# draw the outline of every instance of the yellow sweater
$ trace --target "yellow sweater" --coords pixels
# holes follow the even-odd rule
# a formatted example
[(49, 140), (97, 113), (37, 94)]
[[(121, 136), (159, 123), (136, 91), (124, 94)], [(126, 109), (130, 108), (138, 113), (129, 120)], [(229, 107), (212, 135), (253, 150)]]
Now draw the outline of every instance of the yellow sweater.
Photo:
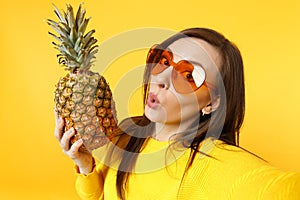
[[(156, 156), (150, 156), (152, 160), (147, 161), (144, 156), (139, 156), (135, 169), (139, 172), (130, 176), (127, 196), (127, 200), (173, 200), (177, 199), (184, 200), (200, 200), (205, 199), (210, 200), (237, 199), (235, 200), (255, 199), (300, 199), (300, 173), (284, 172), (275, 168), (253, 155), (239, 148), (225, 144), (218, 140), (206, 139), (202, 144), (200, 151), (206, 152), (215, 158), (201, 155), (195, 158), (193, 164), (186, 174), (181, 184), (182, 176), (191, 150), (186, 150), (176, 161), (166, 167), (161, 167), (165, 157), (165, 148), (169, 142), (160, 142), (150, 138), (142, 154), (144, 155), (159, 152)], [(104, 180), (103, 176), (102, 165), (97, 163), (95, 170), (86, 176), (77, 172), (76, 189), (79, 195), (83, 199), (94, 199), (117, 200), (116, 185), (116, 170), (110, 168), (107, 173)]]

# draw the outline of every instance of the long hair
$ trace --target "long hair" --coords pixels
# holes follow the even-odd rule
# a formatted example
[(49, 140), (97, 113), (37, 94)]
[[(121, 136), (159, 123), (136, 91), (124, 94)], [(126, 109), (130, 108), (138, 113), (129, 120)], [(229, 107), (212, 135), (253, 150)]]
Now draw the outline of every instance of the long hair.
[[(233, 43), (228, 40), (221, 34), (213, 30), (205, 28), (190, 28), (182, 31), (172, 36), (160, 44), (161, 48), (166, 48), (172, 43), (180, 38), (189, 37), (201, 39), (214, 46), (221, 56), (222, 60), (222, 64), (219, 69), (225, 93), (220, 96), (220, 105), (214, 113), (215, 116), (213, 120), (210, 114), (200, 118), (200, 120), (196, 122), (197, 126), (197, 132), (191, 141), (186, 142), (184, 139), (185, 133), (180, 137), (176, 138), (178, 142), (182, 143), (184, 147), (191, 149), (190, 158), (186, 167), (186, 171), (191, 166), (196, 155), (199, 151), (200, 144), (205, 138), (209, 128), (212, 126), (211, 137), (216, 137), (228, 144), (238, 146), (238, 141), (239, 131), (243, 123), (245, 108), (245, 99), (244, 78), (243, 63), (241, 55), (238, 49)], [(122, 143), (124, 150), (132, 153), (122, 156), (117, 174), (116, 185), (118, 195), (120, 199), (125, 199), (128, 180), (134, 168), (138, 154), (142, 151), (147, 137), (152, 135), (154, 130), (153, 124), (145, 115), (126, 119), (120, 124), (122, 134), (119, 137), (118, 142)], [(147, 63), (144, 73), (144, 103), (148, 96), (149, 83), (150, 73), (153, 66)], [(149, 63), (157, 63), (158, 56), (151, 57)], [(219, 123), (220, 119), (224, 119), (224, 123)], [(221, 130), (221, 134), (213, 134)], [(127, 138), (124, 144), (123, 138)]]

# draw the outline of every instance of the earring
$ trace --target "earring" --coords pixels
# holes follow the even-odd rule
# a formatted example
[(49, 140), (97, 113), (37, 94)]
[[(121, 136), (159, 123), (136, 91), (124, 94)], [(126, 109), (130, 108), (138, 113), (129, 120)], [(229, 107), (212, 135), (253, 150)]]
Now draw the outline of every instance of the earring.
[(201, 110), (202, 112), (202, 116), (206, 114), (210, 114), (212, 110), (211, 106), (208, 106), (206, 107)]

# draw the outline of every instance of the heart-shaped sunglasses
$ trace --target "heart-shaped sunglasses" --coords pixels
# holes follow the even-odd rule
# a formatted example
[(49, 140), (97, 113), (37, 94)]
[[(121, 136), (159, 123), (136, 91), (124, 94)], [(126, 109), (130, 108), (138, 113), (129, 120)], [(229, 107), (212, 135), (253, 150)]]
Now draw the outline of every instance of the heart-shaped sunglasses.
[(172, 76), (172, 82), (175, 89), (179, 93), (190, 93), (195, 91), (202, 86), (200, 85), (206, 84), (205, 81), (206, 75), (205, 71), (201, 65), (197, 63), (185, 60), (181, 60), (177, 63), (173, 61), (173, 53), (168, 49), (163, 49), (158, 45), (154, 45), (149, 51), (147, 57), (147, 64), (152, 64), (154, 65), (151, 71), (151, 75), (157, 75), (161, 73), (169, 67), (173, 67), (172, 73), (171, 78)]

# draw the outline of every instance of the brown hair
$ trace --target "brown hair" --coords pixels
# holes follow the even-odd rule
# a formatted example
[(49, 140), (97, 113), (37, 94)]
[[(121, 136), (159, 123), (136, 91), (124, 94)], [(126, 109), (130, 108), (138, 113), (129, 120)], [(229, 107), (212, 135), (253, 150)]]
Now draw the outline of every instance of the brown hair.
[[(188, 132), (175, 139), (186, 147), (191, 149), (190, 159), (187, 164), (186, 171), (190, 167), (197, 153), (199, 153), (199, 145), (207, 136), (210, 127), (209, 136), (223, 141), (228, 144), (238, 146), (239, 132), (243, 122), (245, 109), (245, 97), (244, 80), (243, 63), (241, 55), (238, 49), (233, 43), (228, 40), (221, 34), (213, 30), (205, 28), (192, 28), (184, 30), (179, 33), (172, 36), (160, 44), (161, 48), (166, 48), (172, 43), (180, 38), (191, 37), (201, 39), (207, 42), (216, 48), (222, 57), (222, 64), (220, 67), (221, 82), (217, 83), (217, 87), (222, 84), (224, 88), (224, 93), (218, 90), (220, 97), (220, 105), (213, 114), (213, 119), (211, 114), (201, 117), (199, 121), (195, 122), (197, 126), (197, 132), (192, 139), (189, 137), (183, 137), (189, 134)], [(122, 138), (129, 138), (123, 147), (125, 151), (138, 153), (141, 152), (147, 137), (153, 134), (154, 127), (152, 122), (145, 115), (126, 119), (119, 125), (122, 133), (117, 143), (124, 143)], [(132, 172), (137, 158), (137, 154), (131, 154), (125, 153), (120, 162), (116, 183), (118, 195), (121, 199), (125, 199), (127, 182), (131, 172)], [(151, 70), (153, 66), (150, 64), (146, 66), (144, 74), (144, 103), (147, 98), (148, 92), (148, 84)], [(155, 63), (157, 58), (153, 56), (151, 63)], [(220, 124), (220, 121), (225, 122)], [(186, 142), (187, 139), (191, 141)]]

